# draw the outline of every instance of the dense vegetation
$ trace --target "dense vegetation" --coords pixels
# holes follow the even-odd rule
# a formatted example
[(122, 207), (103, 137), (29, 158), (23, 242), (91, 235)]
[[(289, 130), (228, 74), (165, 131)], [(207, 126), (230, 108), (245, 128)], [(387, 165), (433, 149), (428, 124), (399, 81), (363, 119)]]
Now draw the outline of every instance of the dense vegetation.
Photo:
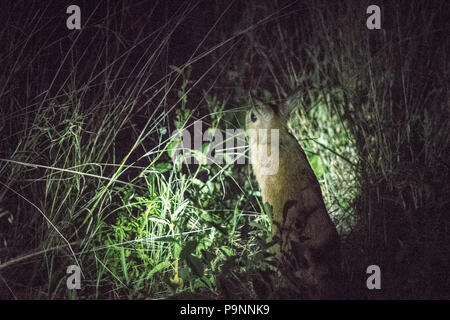
[[(202, 120), (203, 128), (223, 131), (244, 127), (244, 117), (251, 92), (267, 102), (280, 103), (297, 88), (304, 89), (290, 123), (293, 134), (299, 139), (319, 180), (327, 207), (341, 235), (346, 298), (450, 298), (450, 196), (449, 20), (445, 13), (450, 12), (447, 1), (378, 1), (382, 11), (382, 30), (367, 30), (366, 25), (368, 1), (262, 1), (136, 2), (81, 1), (82, 29), (71, 31), (66, 28), (66, 1), (4, 1), (0, 13), (0, 225), (0, 298), (55, 299), (114, 299), (182, 297), (223, 298), (264, 298), (274, 278), (288, 288), (289, 276), (275, 274), (267, 264), (265, 250), (270, 239), (270, 208), (264, 205), (248, 165), (205, 162), (212, 143), (206, 142), (191, 155), (199, 164), (186, 165), (176, 159), (174, 150), (180, 141), (170, 134), (177, 128), (192, 131), (195, 120)], [(366, 266), (378, 264), (382, 272), (382, 290), (366, 290)], [(67, 290), (67, 266), (80, 265), (83, 275), (81, 290)]]

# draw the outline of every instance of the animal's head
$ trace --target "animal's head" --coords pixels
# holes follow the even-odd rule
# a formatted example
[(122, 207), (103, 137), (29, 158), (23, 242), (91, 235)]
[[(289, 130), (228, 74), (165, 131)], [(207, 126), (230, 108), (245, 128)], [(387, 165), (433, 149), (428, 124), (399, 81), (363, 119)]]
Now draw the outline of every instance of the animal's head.
[(253, 129), (268, 129), (266, 130), (274, 129), (278, 129), (282, 130), (286, 128), (288, 117), (292, 110), (294, 109), (295, 105), (292, 98), (286, 100), (286, 102), (278, 104), (267, 103), (261, 101), (256, 98), (252, 97), (251, 101), (251, 105), (247, 113), (246, 118), (246, 130)]
[(278, 173), (280, 154), (280, 147), (289, 145), (288, 141), (294, 141), (291, 145), (297, 148), (298, 142), (288, 133), (287, 124), (288, 116), (296, 104), (289, 99), (284, 103), (275, 105), (276, 104), (265, 103), (253, 97), (251, 101), (251, 106), (247, 113), (246, 120), (246, 128), (249, 139), (250, 157), (254, 171), (257, 176), (273, 175)]

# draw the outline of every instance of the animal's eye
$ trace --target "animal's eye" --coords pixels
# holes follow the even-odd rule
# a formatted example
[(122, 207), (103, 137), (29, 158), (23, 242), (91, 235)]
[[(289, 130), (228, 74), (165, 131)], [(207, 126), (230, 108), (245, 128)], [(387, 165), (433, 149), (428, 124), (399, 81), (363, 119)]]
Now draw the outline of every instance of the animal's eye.
[(250, 118), (252, 122), (256, 122), (257, 120), (257, 118), (253, 112), (252, 112), (250, 116)]

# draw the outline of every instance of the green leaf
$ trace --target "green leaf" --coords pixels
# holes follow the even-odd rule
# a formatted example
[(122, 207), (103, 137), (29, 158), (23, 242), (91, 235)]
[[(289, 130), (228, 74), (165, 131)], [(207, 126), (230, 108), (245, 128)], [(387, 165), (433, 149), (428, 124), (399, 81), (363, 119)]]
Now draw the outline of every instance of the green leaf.
[(251, 221), (249, 222), (249, 226), (250, 226), (254, 227), (260, 230), (266, 230), (266, 228), (263, 224)]
[[(182, 150), (182, 139), (180, 138), (176, 139), (174, 139), (168, 143), (167, 148), (167, 150), (169, 157), (173, 159), (177, 151), (181, 152)], [(181, 143), (181, 147), (180, 145)]]
[(155, 170), (161, 173), (164, 173), (171, 170), (173, 166), (172, 163), (168, 162), (164, 162), (160, 163), (157, 163), (155, 166)]
[(123, 274), (125, 278), (127, 284), (129, 283), (130, 279), (128, 273), (128, 269), (126, 261), (126, 256), (125, 251), (123, 247), (120, 247), (119, 249), (120, 255), (120, 259), (122, 267)]
[(170, 266), (170, 262), (166, 261), (164, 261), (158, 264), (150, 270), (147, 276), (147, 280), (148, 279), (154, 275), (152, 274), (154, 274)]
[(200, 165), (206, 165), (207, 163), (207, 158), (205, 153), (200, 150), (194, 149), (192, 152), (195, 158)]
[(273, 211), (273, 207), (267, 202), (266, 201), (263, 205), (263, 209), (264, 213), (270, 216), (272, 216)]
[(173, 254), (175, 259), (178, 259), (180, 255), (181, 251), (181, 246), (179, 242), (177, 240), (174, 244), (174, 250)]
[(201, 149), (202, 153), (206, 153), (207, 152), (209, 147), (211, 144), (211, 142), (205, 142), (204, 144), (203, 142)]
[(325, 168), (323, 162), (319, 156), (318, 155), (314, 155), (310, 157), (310, 163), (312, 168), (318, 179), (321, 179), (325, 172)]
[(218, 249), (223, 253), (224, 253), (225, 256), (232, 256), (233, 254), (233, 250), (230, 248), (226, 246), (222, 246)]

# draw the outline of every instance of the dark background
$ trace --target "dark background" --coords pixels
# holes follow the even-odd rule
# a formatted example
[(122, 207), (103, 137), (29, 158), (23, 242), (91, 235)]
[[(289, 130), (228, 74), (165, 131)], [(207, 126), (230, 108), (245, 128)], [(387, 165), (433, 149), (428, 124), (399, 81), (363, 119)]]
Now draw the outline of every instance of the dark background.
[[(35, 149), (13, 156), (17, 146), (25, 141), (24, 132), (32, 132), (33, 118), (40, 106), (51, 101), (63, 101), (65, 89), (72, 88), (83, 94), (82, 112), (88, 113), (92, 106), (107, 101), (112, 104), (131, 95), (135, 105), (123, 124), (120, 118), (114, 118), (115, 136), (100, 137), (109, 142), (104, 157), (97, 162), (118, 161), (128, 153), (130, 137), (136, 138), (156, 111), (170, 132), (174, 127), (175, 108), (170, 108), (180, 99), (176, 90), (157, 91), (173, 66), (190, 66), (190, 92), (187, 106), (197, 119), (210, 113), (203, 99), (207, 92), (224, 101), (226, 111), (244, 106), (250, 90), (262, 97), (267, 90), (275, 102), (283, 99), (297, 87), (327, 91), (339, 87), (345, 92), (345, 102), (334, 109), (348, 125), (355, 139), (358, 153), (358, 195), (352, 205), (358, 222), (352, 231), (343, 236), (344, 270), (349, 279), (348, 297), (358, 298), (419, 299), (450, 298), (450, 221), (449, 64), (449, 6), (447, 1), (378, 1), (374, 3), (355, 1), (196, 1), (2, 1), (0, 13), (0, 159), (33, 160), (34, 164), (48, 165), (54, 163), (48, 142), (42, 141)], [(0, 264), (40, 247), (37, 235), (45, 221), (29, 218), (35, 209), (9, 189), (20, 191), (39, 205), (44, 187), (28, 182), (43, 175), (45, 170), (18, 169), (1, 162), (0, 207), (14, 216), (17, 224), (13, 227), (3, 218), (0, 222), (0, 238), (9, 244), (0, 250)], [(18, 269), (8, 267), (0, 271), (0, 287), (10, 281), (20, 288), (19, 298), (35, 298), (27, 288), (39, 284)], [(378, 263), (383, 271), (383, 292), (368, 292), (364, 288), (365, 266)], [(70, 3), (80, 5), (82, 13), (82, 31), (67, 31), (65, 10)], [(382, 13), (382, 30), (367, 30), (365, 8), (370, 4), (380, 5)], [(103, 109), (88, 116), (98, 122), (114, 111), (108, 103)], [(144, 141), (147, 146), (156, 145), (160, 137), (152, 132)], [(42, 261), (34, 259), (29, 263), (34, 270), (41, 269)], [(135, 153), (126, 161), (139, 164), (139, 154)], [(51, 125), (58, 126), (63, 122), (54, 117)], [(1, 290), (3, 298), (11, 298), (8, 290)], [(228, 120), (237, 126), (241, 125), (236, 117)], [(181, 78), (170, 82), (181, 86)], [(132, 170), (127, 173), (130, 179), (136, 174)], [(110, 64), (117, 56), (120, 63)], [(150, 58), (158, 52), (158, 59)]]

